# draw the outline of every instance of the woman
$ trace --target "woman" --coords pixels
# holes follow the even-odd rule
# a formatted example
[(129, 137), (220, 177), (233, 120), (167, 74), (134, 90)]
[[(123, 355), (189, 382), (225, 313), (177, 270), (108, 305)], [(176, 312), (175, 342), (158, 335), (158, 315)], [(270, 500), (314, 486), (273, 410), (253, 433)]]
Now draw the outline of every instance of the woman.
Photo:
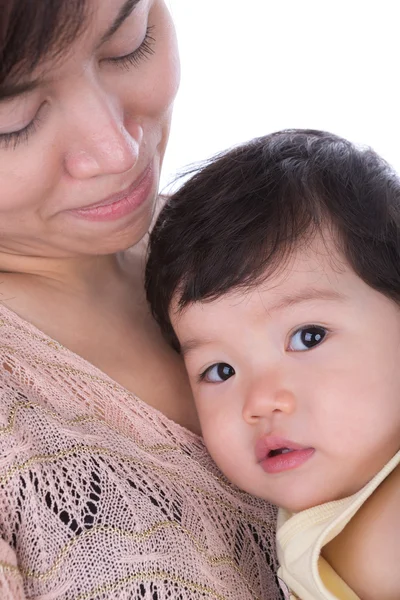
[(0, 5), (0, 263), (1, 276), (0, 523), (0, 597), (5, 599), (38, 598), (44, 599), (163, 598), (279, 598), (273, 545), (275, 514), (271, 507), (236, 490), (221, 476), (205, 451), (181, 359), (166, 345), (148, 312), (143, 290), (144, 239), (155, 210), (159, 175), (168, 135), (172, 105), (179, 81), (179, 65), (173, 27), (163, 0), (1, 0)]

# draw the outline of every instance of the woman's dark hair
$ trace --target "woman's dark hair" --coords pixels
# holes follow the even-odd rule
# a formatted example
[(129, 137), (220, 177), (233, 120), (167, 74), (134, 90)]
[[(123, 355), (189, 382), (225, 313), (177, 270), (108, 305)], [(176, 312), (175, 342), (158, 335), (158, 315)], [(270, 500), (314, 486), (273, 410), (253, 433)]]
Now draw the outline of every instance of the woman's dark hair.
[(329, 133), (310, 130), (287, 130), (256, 139), (220, 155), (212, 160), (171, 197), (161, 213), (151, 236), (146, 274), (146, 290), (153, 314), (167, 338), (178, 351), (179, 345), (170, 322), (169, 313), (172, 297), (181, 310), (191, 302), (212, 300), (236, 288), (249, 288), (265, 279), (275, 270), (284, 266), (298, 245), (328, 231), (333, 237), (339, 251), (357, 275), (371, 287), (396, 301), (400, 301), (400, 179), (387, 163), (372, 150), (358, 147), (348, 141)]
[(10, 94), (3, 89), (9, 78), (16, 79), (22, 76), (30, 75), (33, 69), (45, 58), (54, 58), (75, 39), (85, 22), (86, 0), (0, 0), (0, 99)]

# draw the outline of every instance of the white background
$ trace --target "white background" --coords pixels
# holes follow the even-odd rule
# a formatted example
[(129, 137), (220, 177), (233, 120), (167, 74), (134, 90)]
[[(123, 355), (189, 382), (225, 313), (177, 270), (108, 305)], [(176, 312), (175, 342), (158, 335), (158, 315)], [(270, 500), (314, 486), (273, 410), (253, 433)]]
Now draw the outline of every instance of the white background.
[(398, 149), (400, 134), (400, 34), (400, 0), (167, 0), (175, 21), (181, 54), (182, 76), (181, 88), (176, 102), (170, 141), (164, 165), (162, 185), (166, 184), (185, 165), (200, 160), (234, 144), (281, 128), (303, 127), (329, 130), (357, 142), (370, 145), (400, 171), (400, 153)]

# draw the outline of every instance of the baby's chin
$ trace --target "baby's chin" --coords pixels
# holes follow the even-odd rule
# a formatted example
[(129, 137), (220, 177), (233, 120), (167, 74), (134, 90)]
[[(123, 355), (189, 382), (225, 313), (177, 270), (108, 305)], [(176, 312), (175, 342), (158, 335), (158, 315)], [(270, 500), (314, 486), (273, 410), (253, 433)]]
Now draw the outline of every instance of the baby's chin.
[(298, 482), (288, 485), (286, 490), (273, 490), (274, 482), (269, 482), (268, 489), (263, 490), (252, 488), (249, 485), (245, 486), (238, 485), (242, 490), (250, 494), (268, 502), (290, 513), (299, 513), (323, 504), (342, 499), (349, 496), (356, 491), (347, 494), (333, 491), (321, 490), (315, 491), (315, 487), (322, 487), (323, 483), (321, 482), (320, 486), (312, 486), (314, 489), (307, 489), (307, 487)]
[(316, 494), (311, 492), (307, 494), (307, 491), (303, 489), (298, 491), (294, 490), (289, 497), (274, 498), (270, 495), (263, 498), (265, 499), (290, 513), (297, 513), (305, 511), (321, 505), (340, 500), (349, 496), (356, 492), (345, 494), (347, 493), (328, 494), (320, 493)]

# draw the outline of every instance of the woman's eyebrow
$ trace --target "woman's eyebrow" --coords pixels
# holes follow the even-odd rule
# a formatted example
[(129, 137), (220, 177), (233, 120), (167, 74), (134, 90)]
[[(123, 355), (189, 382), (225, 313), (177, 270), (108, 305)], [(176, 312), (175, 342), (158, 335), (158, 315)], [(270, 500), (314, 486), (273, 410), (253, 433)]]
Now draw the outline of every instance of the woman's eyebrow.
[(23, 95), (32, 91), (44, 83), (43, 80), (37, 80), (28, 81), (24, 82), (7, 83), (1, 86), (0, 87), (0, 103), (5, 102), (11, 98)]
[(113, 23), (110, 27), (105, 33), (102, 37), (99, 46), (100, 46), (110, 39), (114, 34), (122, 25), (125, 21), (131, 14), (137, 5), (141, 0), (126, 0), (126, 1), (121, 8), (116, 18)]

